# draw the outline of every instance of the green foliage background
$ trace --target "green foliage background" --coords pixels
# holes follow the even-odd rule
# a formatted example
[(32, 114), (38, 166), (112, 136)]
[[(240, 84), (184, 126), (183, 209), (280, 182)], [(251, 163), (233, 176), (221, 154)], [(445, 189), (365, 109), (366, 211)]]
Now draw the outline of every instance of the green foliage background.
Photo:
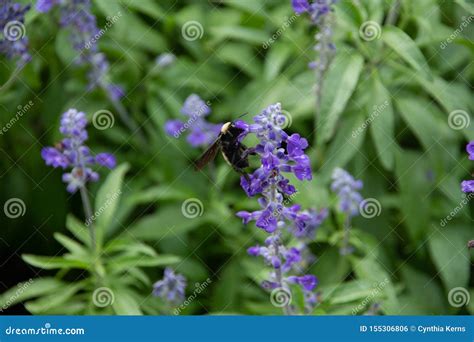
[[(190, 164), (202, 151), (190, 147), (185, 140), (168, 137), (163, 130), (165, 121), (180, 117), (181, 104), (192, 92), (211, 102), (213, 123), (227, 121), (247, 111), (252, 117), (268, 105), (280, 101), (293, 120), (287, 131), (297, 132), (312, 142), (308, 153), (313, 162), (314, 180), (306, 183), (295, 182), (299, 191), (294, 201), (305, 207), (335, 207), (336, 200), (328, 189), (332, 169), (342, 166), (364, 181), (363, 197), (378, 199), (382, 209), (380, 215), (372, 219), (356, 218), (351, 239), (357, 253), (344, 257), (338, 253), (342, 230), (333, 216), (324, 223), (310, 247), (319, 260), (308, 270), (320, 279), (321, 302), (314, 314), (362, 314), (371, 303), (379, 303), (383, 314), (471, 314), (474, 310), (472, 256), (465, 243), (474, 237), (472, 211), (460, 192), (460, 180), (469, 179), (472, 166), (464, 149), (467, 141), (474, 140), (474, 124), (459, 130), (450, 128), (448, 117), (454, 110), (473, 113), (474, 50), (472, 20), (474, 4), (468, 1), (402, 0), (396, 25), (383, 25), (392, 1), (374, 0), (340, 0), (335, 7), (335, 43), (338, 51), (324, 82), (320, 114), (315, 115), (314, 74), (306, 65), (314, 58), (314, 29), (304, 15), (295, 18), (289, 1), (222, 0), (212, 1), (94, 0), (93, 7), (101, 28), (108, 17), (121, 13), (120, 19), (99, 39), (99, 46), (111, 62), (110, 78), (127, 89), (123, 103), (146, 135), (145, 146), (117, 120), (113, 128), (102, 131), (89, 127), (93, 151), (114, 151), (121, 166), (90, 188), (99, 209), (109, 193), (120, 190), (122, 195), (96, 222), (102, 239), (100, 264), (95, 264), (87, 246), (88, 240), (79, 196), (67, 195), (59, 171), (46, 167), (40, 157), (40, 149), (59, 140), (59, 115), (72, 106), (92, 115), (100, 109), (115, 110), (101, 91), (86, 92), (86, 69), (70, 64), (76, 55), (70, 44), (68, 31), (58, 27), (56, 17), (29, 11), (25, 25), (33, 58), (13, 84), (0, 92), (0, 124), (5, 127), (20, 106), (33, 100), (34, 106), (0, 138), (0, 203), (15, 196), (26, 202), (26, 215), (13, 220), (1, 215), (2, 284), (13, 288), (0, 296), (0, 304), (26, 302), (25, 309), (34, 314), (155, 314), (170, 313), (163, 303), (150, 296), (152, 283), (161, 277), (163, 265), (172, 265), (188, 278), (188, 295), (193, 293), (194, 285), (210, 278), (213, 283), (185, 308), (181, 314), (280, 314), (258, 284), (268, 271), (260, 261), (246, 255), (246, 248), (265, 237), (254, 225), (245, 227), (234, 214), (237, 210), (257, 208), (256, 200), (247, 198), (238, 184), (238, 176), (219, 158), (214, 169), (196, 174)], [(115, 293), (114, 305), (98, 309), (90, 300), (97, 283), (97, 276)], [(181, 214), (181, 204), (191, 197), (203, 202), (203, 215), (191, 220)], [(449, 292), (456, 287), (468, 288), (472, 301), (458, 309), (448, 303)], [(180, 28), (189, 21), (198, 21), (203, 27), (202, 39), (185, 41)], [(380, 24), (381, 35), (370, 42), (362, 39), (358, 29), (368, 20)], [(154, 64), (157, 54), (172, 51), (178, 58), (172, 66), (158, 70)], [(3, 84), (13, 72), (14, 62), (1, 59), (0, 76)], [(32, 283), (17, 297), (15, 283), (34, 278)], [(370, 115), (381, 105), (384, 109), (375, 118)], [(452, 219), (442, 226), (441, 220), (452, 214)]]

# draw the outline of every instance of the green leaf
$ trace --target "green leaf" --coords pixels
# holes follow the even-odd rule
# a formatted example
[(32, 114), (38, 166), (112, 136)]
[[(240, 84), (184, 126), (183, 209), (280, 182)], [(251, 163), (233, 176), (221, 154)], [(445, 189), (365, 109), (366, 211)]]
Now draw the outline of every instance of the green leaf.
[(335, 167), (342, 167), (348, 163), (353, 158), (355, 154), (359, 153), (364, 154), (360, 149), (365, 137), (366, 131), (364, 128), (365, 117), (357, 113), (350, 112), (342, 121), (336, 135), (326, 153), (320, 169), (321, 177), (325, 181), (329, 180), (332, 172)]
[(226, 39), (233, 39), (255, 45), (262, 44), (269, 38), (266, 32), (262, 31), (262, 30), (245, 27), (239, 26), (216, 26), (210, 28), (210, 32), (213, 36), (218, 41)]
[(388, 170), (392, 170), (394, 163), (394, 154), (398, 147), (394, 134), (394, 115), (390, 95), (387, 90), (381, 82), (376, 73), (372, 73), (370, 80), (370, 95), (367, 107), (368, 118), (365, 120), (370, 122), (370, 128), (376, 150), (382, 165)]
[(64, 285), (64, 283), (54, 278), (45, 277), (45, 278), (30, 279), (29, 281), (21, 283), (3, 293), (0, 297), (0, 308), (3, 308), (11, 306), (29, 299), (55, 292), (56, 290)]
[(174, 206), (165, 206), (159, 211), (154, 214), (143, 217), (129, 228), (128, 233), (130, 233), (137, 238), (148, 240), (160, 240), (168, 237), (171, 238), (188, 231), (197, 228), (204, 222), (203, 217), (198, 217), (190, 219), (183, 216), (181, 209), (181, 203)]
[(181, 259), (179, 257), (172, 255), (147, 256), (145, 255), (124, 255), (122, 256), (116, 256), (110, 259), (109, 266), (115, 270), (123, 271), (130, 267), (153, 267), (169, 265), (178, 263)]
[(436, 224), (432, 225), (433, 232), (429, 237), (429, 247), (432, 258), (436, 266), (447, 291), (457, 287), (467, 287), (470, 275), (470, 257), (468, 248), (466, 246), (466, 241), (473, 238), (469, 226), (461, 226), (452, 224), (448, 224), (443, 228)]
[(76, 257), (81, 256), (87, 255), (88, 253), (86, 249), (81, 245), (72, 239), (60, 233), (54, 233), (54, 235), (55, 239), (71, 252), (71, 254), (75, 255)]
[(361, 279), (372, 283), (376, 286), (383, 288), (383, 292), (386, 294), (387, 298), (382, 304), (382, 308), (386, 314), (396, 314), (400, 309), (394, 285), (390, 277), (383, 267), (377, 261), (370, 257), (366, 257), (362, 259), (351, 258), (356, 275)]
[(317, 131), (319, 135), (319, 142), (327, 142), (332, 136), (339, 118), (353, 92), (356, 87), (363, 65), (363, 58), (355, 52), (351, 54), (343, 54), (337, 55), (328, 71), (323, 84), (322, 98)]
[(40, 298), (34, 301), (30, 301), (26, 304), (26, 308), (32, 313), (36, 315), (45, 314), (51, 310), (55, 309), (55, 308), (59, 309), (62, 307), (67, 307), (71, 298), (83, 287), (83, 283), (77, 283), (75, 284), (65, 284), (61, 287), (57, 287), (53, 293), (49, 295)]
[(22, 255), (22, 259), (29, 264), (39, 268), (46, 269), (57, 269), (59, 268), (64, 269), (75, 268), (84, 269), (88, 269), (90, 265), (86, 262), (80, 259), (76, 259), (64, 257), (59, 257), (39, 256), (27, 254)]
[(71, 233), (79, 240), (83, 242), (85, 245), (90, 246), (90, 236), (88, 230), (88, 229), (83, 223), (78, 220), (72, 215), (68, 215), (66, 219), (66, 226)]
[(122, 191), (122, 185), (124, 176), (129, 168), (128, 164), (125, 163), (120, 165), (112, 171), (110, 173), (98, 191), (95, 203), (95, 212), (93, 218), (95, 218), (96, 225), (95, 229), (96, 229), (99, 241), (102, 241), (100, 235), (105, 233), (110, 227), (118, 205)]
[(292, 49), (288, 44), (284, 43), (274, 43), (271, 47), (267, 55), (266, 54), (264, 69), (264, 74), (265, 80), (270, 81), (278, 76), (284, 64), (291, 55)]
[(112, 304), (113, 309), (117, 315), (142, 315), (142, 311), (140, 310), (140, 306), (136, 299), (134, 295), (131, 291), (124, 289), (118, 289), (114, 291), (114, 301)]
[(396, 156), (396, 171), (398, 187), (400, 193), (399, 198), (399, 205), (404, 217), (405, 223), (408, 229), (408, 234), (412, 241), (419, 242), (428, 231), (431, 199), (429, 195), (432, 191), (432, 183), (428, 181), (426, 176), (429, 169), (429, 165), (426, 158), (420, 153), (405, 151), (400, 151)]
[(153, 0), (142, 0), (138, 1), (126, 1), (125, 6), (131, 9), (133, 9), (150, 16), (151, 17), (155, 19), (162, 19), (165, 15), (162, 8)]
[(433, 78), (430, 69), (426, 60), (422, 53), (416, 44), (407, 34), (397, 27), (388, 26), (383, 28), (382, 37), (383, 41), (397, 54), (409, 64), (414, 69), (423, 73), (424, 77), (430, 80)]

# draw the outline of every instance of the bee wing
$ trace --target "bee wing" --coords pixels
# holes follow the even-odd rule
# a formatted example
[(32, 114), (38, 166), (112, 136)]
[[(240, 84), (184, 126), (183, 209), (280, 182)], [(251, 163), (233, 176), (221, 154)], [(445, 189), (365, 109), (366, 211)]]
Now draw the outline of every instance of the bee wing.
[(194, 165), (196, 170), (200, 170), (212, 160), (216, 157), (217, 154), (221, 147), (221, 142), (219, 138), (203, 153), (203, 154), (198, 160), (194, 162)]

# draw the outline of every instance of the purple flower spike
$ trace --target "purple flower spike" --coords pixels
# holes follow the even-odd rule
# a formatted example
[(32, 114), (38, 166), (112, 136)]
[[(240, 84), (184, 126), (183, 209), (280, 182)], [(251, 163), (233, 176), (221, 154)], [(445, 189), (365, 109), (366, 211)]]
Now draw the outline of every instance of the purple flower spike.
[[(474, 180), (463, 180), (461, 184), (461, 190), (465, 193), (467, 193), (474, 192)], [(470, 141), (467, 145), (466, 147), (466, 151), (468, 152), (470, 161), (471, 160), (474, 160), (474, 141)]]
[(179, 304), (184, 301), (186, 284), (186, 279), (183, 275), (175, 273), (170, 267), (167, 267), (164, 272), (164, 276), (162, 280), (157, 281), (153, 286), (153, 295), (159, 297), (168, 302), (175, 305)]
[[(290, 291), (289, 284), (297, 284), (302, 287), (306, 299), (304, 312), (311, 312), (316, 302), (312, 293), (317, 284), (316, 276), (309, 275), (289, 275), (293, 272), (299, 274), (315, 260), (305, 243), (305, 240), (313, 239), (316, 230), (328, 215), (328, 209), (317, 211), (313, 209), (302, 211), (300, 205), (294, 204), (290, 205), (293, 195), (297, 193), (295, 188), (285, 176), (291, 173), (301, 180), (312, 180), (312, 175), (309, 157), (304, 153), (309, 144), (306, 139), (297, 134), (288, 135), (283, 129), (287, 119), (282, 110), (281, 105), (277, 103), (269, 106), (253, 118), (255, 123), (249, 124), (239, 120), (234, 124), (244, 131), (238, 139), (242, 139), (249, 134), (255, 134), (258, 140), (257, 145), (251, 148), (260, 159), (260, 166), (252, 173), (241, 177), (241, 185), (248, 197), (259, 196), (258, 201), (261, 209), (252, 212), (240, 211), (236, 215), (242, 219), (245, 225), (254, 220), (256, 226), (269, 234), (264, 246), (257, 245), (248, 249), (248, 253), (252, 256), (259, 256), (263, 258), (266, 264), (272, 268), (269, 278), (262, 283), (262, 287), (268, 290), (279, 288), (284, 288)], [(298, 242), (297, 246), (287, 247), (283, 242), (283, 235), (290, 233)], [(290, 313), (294, 309), (287, 307), (284, 312)]]
[(106, 167), (110, 169), (114, 168), (116, 165), (116, 161), (115, 157), (111, 154), (107, 153), (98, 153), (95, 158), (95, 162), (99, 165)]
[(24, 6), (18, 3), (14, 3), (10, 0), (2, 0), (0, 4), (0, 32), (2, 32), (0, 40), (0, 54), (4, 55), (9, 59), (17, 59), (17, 67), (20, 68), (22, 67), (31, 60), (31, 56), (28, 51), (28, 39), (25, 35), (24, 21), (25, 13), (30, 9), (30, 5)]
[(309, 2), (306, 0), (292, 0), (292, 5), (293, 9), (297, 14), (301, 14), (308, 11), (310, 8)]
[(472, 160), (474, 160), (474, 141), (472, 141), (468, 143), (466, 147), (466, 151), (467, 151), (469, 155), (469, 159)]
[(202, 100), (197, 94), (191, 94), (185, 101), (180, 112), (188, 118), (186, 122), (179, 120), (169, 120), (165, 125), (165, 132), (169, 135), (177, 138), (182, 134), (189, 130), (188, 135), (186, 139), (189, 144), (194, 147), (207, 147), (216, 139), (220, 132), (222, 124), (213, 124), (206, 121), (204, 117), (211, 113), (211, 110), (207, 103)]
[(67, 185), (67, 191), (73, 193), (85, 186), (87, 182), (94, 182), (99, 179), (99, 175), (90, 168), (90, 166), (99, 165), (109, 168), (114, 168), (116, 164), (115, 157), (108, 153), (100, 153), (93, 157), (88, 147), (84, 144), (88, 137), (86, 129), (87, 121), (86, 114), (75, 109), (70, 109), (62, 115), (60, 122), (60, 131), (64, 137), (62, 141), (55, 147), (46, 147), (42, 149), (41, 155), (46, 164), (56, 168), (60, 167), (64, 169), (71, 168), (72, 170), (64, 174), (62, 178)]

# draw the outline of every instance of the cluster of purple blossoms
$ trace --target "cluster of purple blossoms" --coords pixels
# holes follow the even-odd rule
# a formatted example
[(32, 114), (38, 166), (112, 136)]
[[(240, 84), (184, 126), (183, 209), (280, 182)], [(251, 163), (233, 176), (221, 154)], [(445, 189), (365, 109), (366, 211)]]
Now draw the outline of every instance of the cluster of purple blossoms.
[(153, 295), (161, 298), (167, 302), (171, 304), (179, 304), (184, 301), (185, 297), (186, 279), (183, 275), (175, 273), (170, 267), (167, 267), (164, 272), (164, 276), (162, 280), (157, 281), (153, 286)]
[[(466, 193), (474, 192), (474, 180), (464, 180), (466, 181), (462, 181), (461, 186), (462, 191)], [(474, 160), (474, 141), (472, 141), (468, 143), (466, 147), (466, 151), (468, 152), (469, 158), (470, 160)]]
[(332, 36), (333, 34), (329, 18), (329, 14), (333, 11), (332, 7), (336, 1), (334, 0), (316, 0), (311, 3), (307, 0), (292, 0), (292, 6), (296, 14), (308, 13), (310, 17), (312, 24), (319, 28), (319, 32), (315, 35), (316, 43), (313, 49), (318, 52), (319, 57), (318, 61), (314, 61), (309, 64), (310, 68), (324, 72), (328, 67), (335, 51), (335, 46), (332, 41)]
[(28, 40), (25, 35), (24, 20), (25, 13), (30, 9), (30, 5), (24, 6), (18, 3), (14, 3), (10, 0), (2, 0), (0, 4), (0, 30), (3, 34), (3, 38), (0, 39), (0, 53), (6, 56), (7, 58), (12, 59), (19, 57), (16, 66), (21, 67), (31, 60), (31, 56), (28, 52)]
[(117, 101), (124, 96), (124, 90), (119, 86), (106, 81), (109, 68), (109, 64), (104, 54), (99, 52), (95, 37), (99, 32), (96, 21), (96, 17), (91, 13), (91, 0), (72, 0), (68, 1), (60, 0), (38, 0), (36, 6), (39, 12), (46, 13), (50, 11), (57, 5), (60, 9), (60, 26), (69, 28), (71, 32), (71, 38), (74, 49), (79, 53), (79, 57), (76, 62), (81, 65), (89, 65), (91, 69), (88, 74), (89, 84), (89, 91), (97, 87), (101, 87), (106, 90), (112, 100)]
[(362, 189), (363, 185), (362, 180), (357, 180), (348, 172), (340, 168), (337, 168), (333, 170), (332, 179), (331, 190), (337, 194), (338, 198), (338, 210), (344, 214), (345, 214), (344, 225), (343, 223), (344, 229), (343, 244), (340, 250), (341, 255), (351, 254), (354, 250), (352, 246), (350, 246), (349, 239), (350, 235), (351, 221), (352, 217), (357, 216), (360, 212), (360, 207), (363, 203), (364, 199), (358, 191)]
[(60, 125), (60, 132), (64, 135), (64, 139), (54, 147), (44, 147), (41, 152), (41, 155), (47, 165), (50, 165), (56, 168), (60, 167), (64, 169), (71, 168), (70, 172), (63, 174), (63, 181), (67, 183), (67, 190), (72, 193), (85, 186), (88, 181), (97, 181), (99, 177), (98, 173), (92, 170), (89, 166), (98, 165), (103, 166), (110, 169), (115, 167), (116, 163), (114, 156), (108, 153), (100, 153), (95, 156), (92, 155), (90, 150), (84, 143), (89, 138), (86, 130), (87, 120), (85, 113), (77, 111), (76, 109), (70, 109), (62, 115)]
[[(258, 245), (248, 249), (248, 253), (253, 256), (262, 256), (267, 264), (273, 268), (269, 278), (261, 285), (267, 289), (275, 289), (282, 288), (291, 292), (290, 284), (300, 285), (306, 297), (306, 311), (311, 312), (317, 301), (317, 297), (313, 292), (318, 282), (316, 276), (302, 274), (302, 266), (307, 258), (308, 250), (306, 244), (302, 241), (314, 238), (315, 230), (328, 215), (327, 209), (302, 211), (301, 206), (296, 204), (288, 206), (289, 202), (288, 198), (296, 193), (296, 189), (285, 176), (285, 173), (292, 173), (300, 180), (312, 180), (312, 174), (309, 157), (303, 152), (308, 146), (307, 140), (298, 134), (289, 135), (282, 129), (287, 119), (282, 112), (281, 105), (277, 103), (268, 107), (260, 114), (254, 117), (254, 124), (247, 124), (240, 120), (234, 124), (244, 131), (239, 138), (243, 139), (249, 133), (254, 133), (260, 142), (250, 150), (260, 157), (261, 166), (251, 174), (241, 177), (241, 185), (249, 197), (260, 195), (258, 202), (262, 209), (253, 212), (241, 211), (235, 215), (243, 219), (244, 225), (254, 220), (257, 226), (271, 235), (265, 240), (265, 246)], [(284, 233), (289, 233), (300, 241), (297, 247), (288, 247), (284, 245)], [(287, 307), (284, 312), (292, 313), (293, 308)], [(289, 275), (293, 271), (299, 275)]]
[(332, 179), (331, 190), (336, 193), (339, 199), (339, 210), (344, 213), (351, 217), (357, 216), (359, 213), (359, 207), (363, 200), (363, 198), (358, 191), (362, 189), (363, 185), (362, 180), (356, 180), (351, 174), (344, 170), (340, 168), (335, 168), (332, 174)]
[(196, 94), (191, 94), (185, 101), (181, 111), (181, 113), (190, 118), (184, 122), (180, 120), (169, 120), (165, 125), (165, 130), (167, 134), (176, 138), (188, 130), (189, 132), (187, 139), (188, 143), (194, 147), (204, 146), (206, 147), (214, 141), (219, 134), (222, 124), (215, 124), (207, 122), (205, 119), (211, 112), (209, 105), (205, 102)]

